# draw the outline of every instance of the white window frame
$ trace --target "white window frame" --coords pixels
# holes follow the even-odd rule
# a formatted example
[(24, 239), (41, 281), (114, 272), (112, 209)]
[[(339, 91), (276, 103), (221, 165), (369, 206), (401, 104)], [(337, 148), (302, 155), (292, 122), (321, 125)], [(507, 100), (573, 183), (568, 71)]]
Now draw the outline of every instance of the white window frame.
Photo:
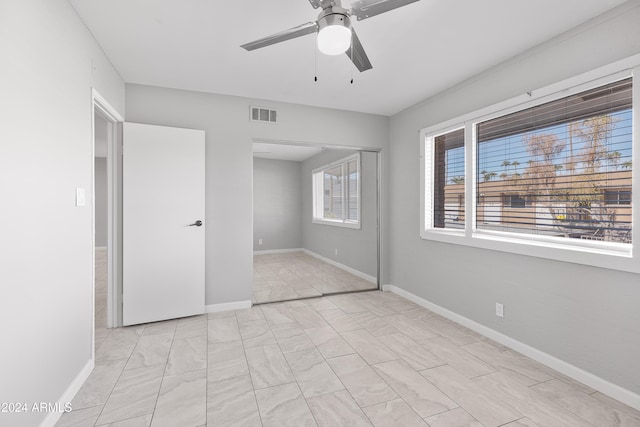
[[(640, 78), (634, 79), (632, 93), (632, 139), (633, 143), (632, 158), (634, 168), (632, 175), (632, 244), (594, 241), (486, 230), (478, 229), (476, 225), (477, 149), (476, 124), (614, 82), (620, 80), (640, 75), (640, 55), (636, 55), (583, 74), (461, 116), (420, 130), (421, 169), (420, 186), (420, 235), (422, 239), (455, 244), (556, 260), (631, 272), (640, 273), (640, 251), (633, 249), (640, 244), (640, 173), (635, 168), (640, 168)], [(426, 179), (433, 171), (433, 166), (426, 162), (434, 159), (429, 154), (429, 139), (460, 127), (465, 127), (465, 231), (435, 229), (426, 224), (428, 200), (433, 197), (432, 182)]]
[[(457, 124), (425, 133), (421, 141), (423, 141), (420, 146), (421, 150), (421, 182), (423, 186), (420, 194), (421, 198), (421, 222), (424, 228), (424, 234), (428, 235), (435, 234), (457, 236), (464, 235), (465, 229), (437, 228), (433, 226), (434, 218), (434, 177), (435, 169), (434, 165), (435, 155), (435, 139), (439, 136), (465, 128), (464, 123), (457, 123)], [(468, 149), (466, 142), (466, 131), (464, 148), (465, 162), (465, 182), (467, 172), (466, 157)], [(468, 215), (467, 205), (467, 186), (465, 185), (465, 219)]]
[[(340, 159), (312, 170), (312, 223), (356, 229), (361, 229), (361, 183), (362, 179), (361, 168), (361, 158), (360, 153), (356, 153)], [(329, 219), (315, 215), (319, 212), (324, 212), (324, 191), (320, 192), (316, 189), (320, 185), (324, 190), (323, 177), (324, 171), (339, 166), (346, 168), (347, 164), (356, 159), (356, 164), (358, 176), (357, 185), (357, 220), (350, 220), (346, 219), (346, 212), (348, 209), (348, 203), (345, 188), (347, 179), (342, 179), (343, 215), (343, 219)]]

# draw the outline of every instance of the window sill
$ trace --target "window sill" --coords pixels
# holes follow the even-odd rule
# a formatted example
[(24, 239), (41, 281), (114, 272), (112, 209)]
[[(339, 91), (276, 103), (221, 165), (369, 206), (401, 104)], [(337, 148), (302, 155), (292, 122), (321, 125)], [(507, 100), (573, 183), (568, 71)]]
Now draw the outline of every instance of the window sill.
[(347, 228), (356, 229), (360, 229), (361, 227), (360, 223), (346, 222), (339, 220), (334, 220), (322, 219), (314, 218), (311, 223), (322, 225), (326, 225)]
[(456, 240), (452, 241), (452, 243), (459, 243), (459, 238), (464, 238), (465, 234), (465, 229), (448, 229), (444, 228), (442, 229), (434, 229), (424, 230), (421, 234), (421, 238), (426, 240), (430, 240), (449, 241), (451, 237)]
[(433, 230), (422, 230), (421, 239), (444, 243), (455, 244), (484, 249), (553, 260), (635, 273), (640, 273), (640, 262), (632, 256), (632, 245), (607, 242), (596, 243), (574, 242), (577, 244), (567, 244), (558, 239), (539, 238), (530, 235), (525, 238), (509, 233), (475, 231), (468, 236), (463, 232)]

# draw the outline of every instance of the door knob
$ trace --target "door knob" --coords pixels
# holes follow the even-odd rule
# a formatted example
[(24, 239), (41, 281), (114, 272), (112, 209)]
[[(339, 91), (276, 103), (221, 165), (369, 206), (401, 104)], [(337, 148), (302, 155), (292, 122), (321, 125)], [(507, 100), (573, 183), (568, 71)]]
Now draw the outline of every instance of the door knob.
[(193, 223), (194, 224), (189, 224), (189, 226), (195, 226), (199, 227), (202, 226), (203, 222), (200, 220), (198, 220)]

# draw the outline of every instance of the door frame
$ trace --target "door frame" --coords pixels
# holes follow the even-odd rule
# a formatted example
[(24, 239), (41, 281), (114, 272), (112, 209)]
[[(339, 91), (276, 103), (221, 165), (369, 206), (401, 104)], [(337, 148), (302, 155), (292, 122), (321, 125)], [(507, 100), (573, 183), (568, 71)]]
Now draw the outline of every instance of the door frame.
[(108, 122), (107, 158), (107, 197), (108, 201), (107, 226), (107, 327), (112, 328), (122, 326), (122, 279), (122, 176), (121, 172), (122, 158), (122, 125), (125, 118), (93, 87), (91, 94), (91, 127), (92, 131), (91, 144), (92, 159), (91, 163), (92, 207), (92, 228), (91, 287), (92, 355), (95, 351), (95, 196), (95, 114), (98, 114)]
[[(339, 150), (353, 150), (359, 152), (365, 152), (376, 153), (377, 168), (376, 181), (376, 211), (377, 219), (376, 223), (377, 251), (377, 281), (375, 290), (383, 291), (382, 276), (384, 274), (382, 262), (386, 254), (383, 251), (383, 226), (382, 228), (383, 215), (381, 198), (383, 194), (382, 189), (383, 182), (382, 178), (383, 166), (383, 148), (355, 146), (350, 146), (312, 142), (274, 139), (269, 139), (252, 137), (252, 143), (260, 143), (282, 145), (288, 145), (314, 147)], [(253, 150), (251, 154), (252, 168), (252, 217), (254, 212), (253, 201), (253, 158)], [(347, 291), (346, 293), (359, 292), (357, 291)], [(252, 254), (253, 252), (253, 236), (252, 238)], [(252, 284), (252, 299), (253, 297), (253, 282)], [(252, 266), (253, 264), (253, 255), (252, 257)]]

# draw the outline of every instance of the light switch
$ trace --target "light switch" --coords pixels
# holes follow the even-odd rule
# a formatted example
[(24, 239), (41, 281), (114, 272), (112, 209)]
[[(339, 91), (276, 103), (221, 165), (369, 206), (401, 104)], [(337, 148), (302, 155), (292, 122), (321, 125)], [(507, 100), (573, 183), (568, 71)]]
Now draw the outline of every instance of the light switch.
[(85, 189), (83, 188), (78, 187), (77, 189), (76, 187), (76, 207), (84, 207), (86, 204)]

